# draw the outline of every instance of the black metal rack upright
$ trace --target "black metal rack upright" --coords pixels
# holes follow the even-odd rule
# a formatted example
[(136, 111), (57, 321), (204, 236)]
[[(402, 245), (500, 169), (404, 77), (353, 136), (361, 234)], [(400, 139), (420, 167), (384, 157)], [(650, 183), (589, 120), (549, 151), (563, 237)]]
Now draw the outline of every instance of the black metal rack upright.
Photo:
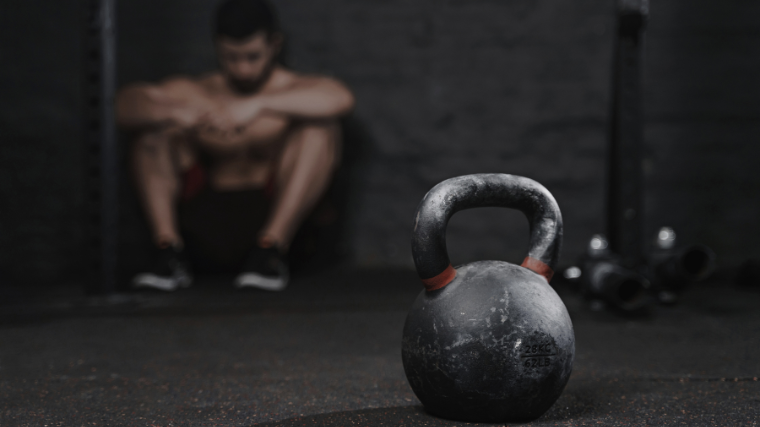
[(119, 209), (118, 190), (119, 164), (114, 105), (116, 85), (116, 41), (115, 0), (84, 0), (84, 93), (84, 116), (85, 173), (87, 208), (87, 245), (88, 251), (86, 265), (88, 276), (85, 289), (87, 293), (111, 293), (117, 290), (117, 271), (118, 213)]
[(648, 17), (649, 7), (649, 0), (620, 0), (618, 4), (618, 32), (615, 43), (612, 101), (612, 119), (608, 151), (607, 192), (607, 234), (611, 250), (620, 256), (622, 265), (628, 268), (634, 268), (641, 264), (644, 258), (642, 240), (643, 231), (642, 190), (642, 163), (641, 148), (643, 136), (643, 128), (641, 98), (641, 71), (643, 30)]

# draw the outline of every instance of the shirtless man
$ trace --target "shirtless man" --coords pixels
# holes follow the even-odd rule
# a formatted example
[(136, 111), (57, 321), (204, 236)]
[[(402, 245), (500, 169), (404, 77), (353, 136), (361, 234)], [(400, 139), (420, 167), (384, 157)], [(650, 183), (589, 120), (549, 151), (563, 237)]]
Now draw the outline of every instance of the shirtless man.
[(329, 77), (299, 74), (282, 66), (277, 60), (283, 41), (273, 9), (265, 0), (226, 0), (217, 9), (214, 41), (220, 70), (198, 78), (175, 77), (158, 84), (133, 84), (121, 90), (117, 97), (117, 119), (120, 126), (135, 135), (132, 152), (135, 180), (157, 249), (154, 269), (134, 277), (133, 285), (169, 291), (191, 285), (187, 258), (223, 269), (238, 268), (240, 273), (233, 283), (238, 287), (254, 287), (270, 290), (282, 290), (288, 283), (287, 271), (283, 258), (299, 225), (325, 191), (339, 156), (340, 135), (337, 120), (353, 108), (354, 95), (341, 83)]

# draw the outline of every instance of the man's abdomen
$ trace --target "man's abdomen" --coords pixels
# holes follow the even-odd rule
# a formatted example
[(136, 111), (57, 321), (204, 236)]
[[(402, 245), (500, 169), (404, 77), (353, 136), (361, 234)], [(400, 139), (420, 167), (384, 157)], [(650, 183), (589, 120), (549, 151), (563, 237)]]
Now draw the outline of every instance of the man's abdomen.
[(213, 186), (220, 190), (230, 190), (246, 188), (259, 188), (266, 185), (276, 171), (276, 165), (289, 128), (286, 120), (279, 119), (275, 120), (269, 116), (256, 120), (245, 132), (246, 142), (237, 150), (218, 152), (212, 148), (208, 149), (212, 163), (210, 167), (210, 178)]

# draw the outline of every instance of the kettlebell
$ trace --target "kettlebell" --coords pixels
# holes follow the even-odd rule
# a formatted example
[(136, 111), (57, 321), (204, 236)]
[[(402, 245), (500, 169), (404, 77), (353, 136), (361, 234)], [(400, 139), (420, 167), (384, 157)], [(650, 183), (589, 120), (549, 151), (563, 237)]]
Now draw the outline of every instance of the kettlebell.
[[(412, 252), (417, 271), (425, 287), (413, 303), (404, 325), (402, 345), (402, 362), (410, 386), (428, 412), (438, 417), (471, 422), (524, 422), (537, 418), (549, 409), (562, 393), (571, 373), (575, 352), (573, 327), (567, 309), (549, 283), (558, 259), (562, 237), (562, 217), (558, 206), (552, 195), (540, 184), (528, 178), (505, 174), (476, 174), (447, 179), (431, 189), (420, 203), (416, 216), (412, 242)], [(458, 211), (477, 207), (504, 207), (518, 209), (527, 216), (530, 226), (530, 240), (528, 254), (521, 266), (499, 261), (480, 261), (453, 268), (448, 257), (446, 243), (446, 226), (451, 216)]]

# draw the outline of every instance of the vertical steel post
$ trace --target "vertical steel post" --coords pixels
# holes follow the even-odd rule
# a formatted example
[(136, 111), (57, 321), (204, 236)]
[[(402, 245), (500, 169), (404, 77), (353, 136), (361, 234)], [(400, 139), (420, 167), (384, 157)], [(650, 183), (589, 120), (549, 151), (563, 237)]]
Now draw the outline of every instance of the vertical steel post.
[(119, 158), (114, 106), (116, 83), (116, 53), (115, 0), (85, 0), (86, 8), (85, 61), (85, 114), (86, 178), (89, 218), (89, 245), (92, 251), (89, 257), (88, 267), (91, 273), (86, 288), (87, 293), (111, 293), (116, 291), (118, 251), (118, 200)]
[(613, 77), (612, 108), (612, 118), (608, 154), (607, 199), (607, 233), (612, 251), (621, 256), (621, 262), (625, 267), (634, 268), (643, 261), (642, 235), (643, 231), (641, 146), (643, 137), (643, 128), (641, 98), (641, 67), (643, 30), (648, 16), (649, 4), (648, 0), (619, 0), (617, 19), (618, 30), (615, 47)]

